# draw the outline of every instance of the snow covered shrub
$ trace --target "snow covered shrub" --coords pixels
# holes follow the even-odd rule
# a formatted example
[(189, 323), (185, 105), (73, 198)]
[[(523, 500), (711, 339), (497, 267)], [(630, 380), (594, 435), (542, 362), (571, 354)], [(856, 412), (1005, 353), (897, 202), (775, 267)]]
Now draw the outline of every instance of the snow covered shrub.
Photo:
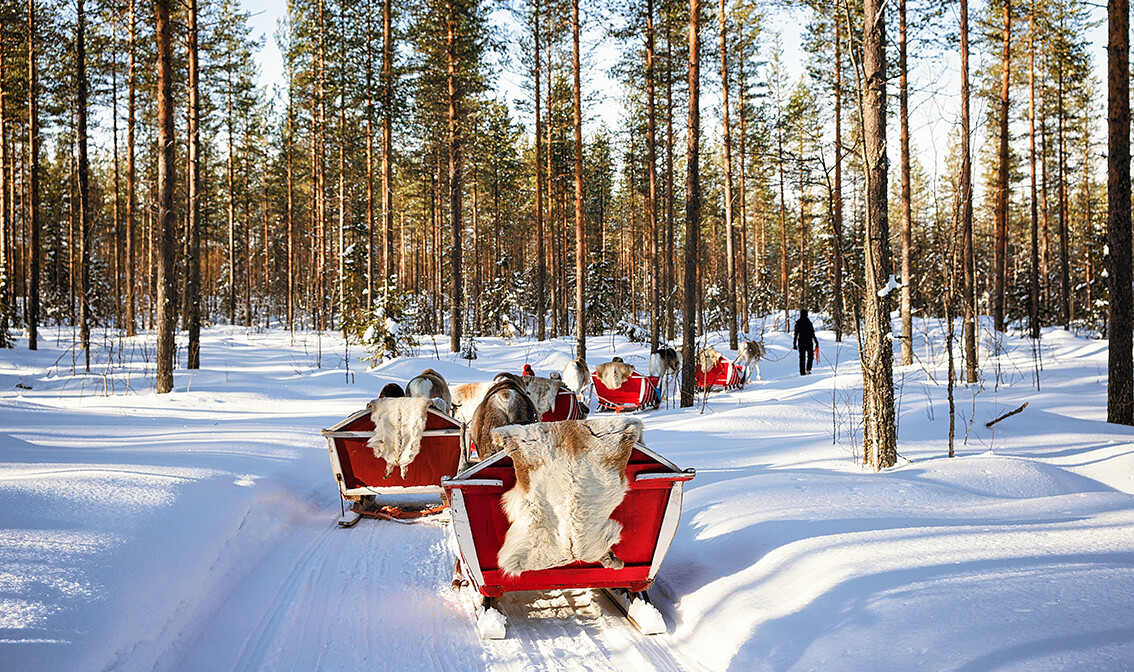
[(375, 307), (369, 311), (362, 311), (362, 317), (354, 327), (354, 334), (368, 354), (361, 359), (370, 366), (375, 366), (386, 360), (401, 356), (409, 356), (415, 353), (418, 343), (411, 330), (406, 328), (415, 318), (413, 306), (405, 295), (392, 292), (386, 297), (375, 297)]
[(650, 341), (650, 331), (628, 320), (623, 320), (619, 320), (615, 326), (616, 333), (625, 336), (629, 341), (641, 343)]

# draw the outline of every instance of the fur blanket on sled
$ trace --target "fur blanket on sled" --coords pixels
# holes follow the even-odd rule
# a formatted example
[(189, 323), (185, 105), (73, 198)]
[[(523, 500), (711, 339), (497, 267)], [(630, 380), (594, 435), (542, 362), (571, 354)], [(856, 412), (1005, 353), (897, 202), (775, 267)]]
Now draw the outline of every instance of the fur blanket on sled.
[(595, 371), (596, 375), (605, 387), (612, 390), (620, 388), (624, 382), (630, 378), (634, 372), (633, 366), (620, 361), (613, 361), (597, 365)]
[(611, 550), (621, 539), (622, 525), (609, 517), (624, 498), (628, 486), (626, 467), (634, 445), (641, 440), (642, 424), (637, 418), (618, 417), (501, 427), (493, 432), (493, 438), (513, 460), (517, 483), (502, 496), (502, 505), (511, 524), (498, 554), (498, 565), (505, 575), (515, 576), (525, 571), (552, 568), (578, 561), (600, 563), (607, 568), (621, 568), (625, 565)]
[(696, 364), (703, 373), (708, 373), (711, 369), (715, 367), (723, 356), (719, 351), (712, 347), (709, 347), (699, 352), (696, 360)]
[(372, 400), (368, 405), (375, 428), (374, 435), (367, 441), (367, 445), (374, 451), (375, 456), (386, 461), (386, 477), (389, 477), (395, 467), (400, 468), (400, 474), (404, 479), (408, 465), (418, 456), (431, 400), (426, 398), (401, 397), (403, 398), (381, 398)]

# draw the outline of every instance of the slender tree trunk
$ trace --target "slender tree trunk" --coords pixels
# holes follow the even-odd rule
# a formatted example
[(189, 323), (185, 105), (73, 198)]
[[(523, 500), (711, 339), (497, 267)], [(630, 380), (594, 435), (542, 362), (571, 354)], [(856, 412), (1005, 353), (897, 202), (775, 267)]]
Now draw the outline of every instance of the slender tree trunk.
[(574, 152), (575, 205), (576, 253), (576, 354), (577, 358), (586, 360), (586, 311), (585, 296), (586, 274), (586, 234), (583, 203), (582, 117), (581, 102), (579, 23), (579, 0), (572, 0), (573, 68)]
[(6, 66), (4, 56), (4, 49), (0, 48), (0, 348), (8, 348), (13, 346), (9, 332), (13, 317), (11, 297), (11, 245), (12, 235), (9, 230), (11, 222), (8, 211), (8, 190), (9, 180), (14, 181), (14, 177), (8, 169), (8, 149), (6, 120)]
[(135, 292), (136, 288), (135, 271), (136, 266), (135, 259), (136, 176), (135, 155), (135, 111), (136, 106), (135, 51), (136, 9), (134, 0), (129, 0), (129, 27), (127, 130), (127, 148), (125, 235), (125, 308), (126, 336), (131, 337), (136, 336)]
[(29, 350), (38, 350), (38, 330), (40, 307), (40, 236), (38, 220), (39, 200), (39, 148), (37, 72), (36, 41), (35, 0), (29, 0), (28, 5), (28, 215), (28, 229), (29, 233), (28, 258), (27, 316), (29, 340)]
[(1004, 0), (1003, 20), (1000, 107), (996, 218), (994, 238), (993, 299), (993, 320), (995, 330), (1003, 332), (1005, 329), (1005, 300), (1007, 280), (1008, 208), (1009, 191), (1008, 140), (1011, 50), (1011, 0)]
[(748, 243), (747, 208), (747, 166), (746, 162), (747, 152), (747, 134), (745, 94), (747, 85), (745, 55), (742, 48), (740, 57), (738, 94), (739, 134), (739, 205), (738, 209), (740, 238), (739, 243), (739, 282), (740, 288), (738, 301), (740, 312), (741, 330), (747, 334), (750, 322), (749, 307)]
[(286, 150), (287, 154), (285, 163), (286, 173), (286, 195), (287, 203), (286, 222), (287, 232), (286, 236), (287, 258), (286, 317), (289, 330), (294, 330), (295, 326), (296, 309), (295, 290), (296, 258), (294, 223), (295, 204), (294, 199), (294, 114), (292, 97), (294, 85), (292, 62), (288, 61), (288, 72), (287, 131)]
[(835, 60), (834, 87), (834, 184), (832, 226), (834, 231), (834, 254), (833, 265), (834, 285), (832, 298), (835, 336), (836, 342), (841, 342), (843, 333), (844, 308), (843, 299), (843, 221), (842, 170), (843, 153), (842, 140), (842, 46), (841, 21), (835, 20)]
[(789, 300), (790, 288), (788, 282), (787, 258), (788, 254), (788, 238), (786, 226), (786, 211), (785, 172), (784, 168), (785, 160), (783, 136), (783, 114), (777, 90), (777, 160), (779, 176), (781, 246), (780, 265), (780, 290), (784, 319), (784, 332), (790, 332), (789, 310), (790, 306)]
[(174, 173), (174, 119), (173, 108), (169, 0), (155, 0), (155, 24), (157, 55), (157, 120), (158, 132), (157, 191), (157, 245), (157, 315), (156, 390), (159, 394), (173, 391), (173, 376), (174, 334), (176, 315), (174, 264), (174, 217), (173, 200), (175, 180)]
[(80, 344), (84, 352), (85, 371), (90, 372), (90, 256), (89, 241), (93, 224), (93, 213), (90, 201), (90, 191), (87, 125), (88, 91), (85, 44), (86, 18), (84, 0), (77, 0), (77, 24), (76, 47), (78, 175), (79, 197), (79, 229), (78, 233), (79, 269)]
[(896, 464), (896, 443), (889, 294), (878, 295), (892, 273), (889, 238), (887, 195), (885, 15), (884, 0), (864, 0), (863, 64), (864, 74), (863, 146), (866, 183), (866, 227), (863, 240), (864, 268), (862, 361), (863, 377), (863, 442), (865, 462), (877, 471)]
[[(392, 13), (391, 0), (384, 0), (383, 7), (383, 115), (382, 160), (383, 256), (384, 297), (388, 297), (390, 287), (391, 259), (393, 252), (393, 164), (392, 159), (393, 79), (393, 56)], [(399, 283), (405, 282), (400, 271), (398, 279)]]
[(375, 242), (374, 229), (374, 147), (373, 124), (374, 119), (373, 82), (373, 6), (371, 0), (367, 0), (366, 9), (365, 57), (366, 95), (366, 238), (366, 255), (365, 308), (369, 313), (374, 304), (375, 279), (374, 246)]
[(121, 192), (120, 173), (120, 160), (118, 136), (118, 54), (117, 15), (111, 19), (112, 25), (112, 41), (115, 51), (111, 55), (111, 109), (113, 193), (112, 208), (112, 245), (114, 273), (114, 308), (116, 328), (121, 329), (123, 321), (122, 300), (123, 294), (122, 271), (122, 237), (120, 213), (120, 196)]
[(647, 101), (647, 198), (647, 227), (650, 238), (649, 246), (650, 264), (650, 306), (651, 352), (656, 352), (659, 347), (661, 327), (660, 320), (658, 237), (656, 149), (655, 65), (654, 60), (655, 45), (654, 8), (654, 0), (647, 0), (646, 71)]
[(901, 336), (901, 364), (904, 366), (913, 364), (913, 346), (911, 291), (912, 282), (911, 265), (911, 243), (912, 209), (908, 93), (907, 28), (907, 0), (899, 0), (900, 33), (899, 38), (899, 60), (901, 172), (901, 206), (901, 268), (902, 282), (900, 292)]
[[(537, 340), (542, 341), (546, 340), (546, 314), (547, 310), (546, 267), (544, 239), (543, 185), (541, 109), (541, 64), (542, 54), (540, 46), (541, 27), (540, 22), (540, 0), (535, 0), (533, 4), (534, 12), (533, 32), (534, 40), (535, 125), (535, 201), (537, 236), (537, 275), (536, 324)], [(550, 105), (548, 111), (548, 121), (550, 124)], [(548, 82), (548, 92), (550, 97), (550, 81)]]
[(695, 361), (695, 335), (694, 330), (697, 305), (697, 259), (701, 211), (699, 169), (700, 110), (699, 102), (700, 10), (700, 0), (689, 0), (689, 48), (688, 71), (689, 111), (687, 134), (686, 234), (684, 262), (683, 359), (681, 395), (681, 407), (690, 407), (694, 404)]
[(1060, 258), (1060, 304), (1064, 329), (1068, 331), (1072, 319), (1070, 277), (1070, 254), (1068, 201), (1067, 194), (1067, 168), (1065, 146), (1065, 130), (1066, 120), (1064, 94), (1064, 76), (1063, 65), (1059, 62), (1057, 79), (1058, 159), (1059, 236)]
[(961, 86), (962, 107), (961, 112), (961, 150), (962, 158), (960, 192), (961, 201), (963, 286), (962, 308), (964, 319), (964, 338), (966, 381), (971, 384), (977, 382), (977, 346), (975, 280), (975, 263), (973, 247), (973, 225), (972, 182), (970, 109), (968, 19), (968, 0), (960, 0)]
[(1109, 292), (1108, 325), (1108, 422), (1130, 425), (1134, 424), (1134, 363), (1132, 359), (1132, 313), (1131, 268), (1130, 117), (1129, 92), (1129, 0), (1108, 0), (1108, 207), (1107, 236), (1109, 251), (1107, 262)]
[(1028, 41), (1029, 61), (1029, 157), (1030, 179), (1030, 233), (1031, 239), (1029, 285), (1029, 326), (1030, 338), (1040, 339), (1039, 298), (1039, 269), (1038, 215), (1036, 156), (1035, 95), (1035, 0), (1031, 0), (1029, 19), (1029, 37)]
[(200, 105), (198, 49), (198, 0), (187, 0), (188, 35), (188, 135), (188, 232), (186, 268), (186, 294), (188, 341), (188, 356), (187, 369), (200, 369), (200, 335), (201, 325), (200, 292), (201, 273), (200, 262), (200, 209), (201, 180)]
[(451, 341), (450, 348), (452, 352), (459, 352), (462, 333), (462, 309), (461, 230), (462, 224), (461, 209), (462, 151), (459, 124), (460, 113), (456, 77), (457, 58), (456, 49), (456, 30), (453, 0), (450, 0), (447, 30), (448, 133), (449, 163), (448, 167), (451, 240), (451, 288), (450, 331)]
[(666, 119), (667, 123), (666, 136), (666, 231), (665, 254), (665, 279), (664, 284), (667, 294), (665, 305), (665, 333), (667, 341), (672, 342), (676, 336), (675, 304), (672, 299), (676, 294), (677, 281), (675, 270), (675, 201), (674, 162), (675, 146), (673, 102), (673, 62), (672, 47), (673, 39), (670, 22), (666, 20)]
[(736, 311), (736, 271), (735, 232), (733, 222), (733, 195), (729, 109), (728, 69), (727, 56), (727, 18), (725, 12), (725, 0), (719, 0), (720, 46), (722, 88), (722, 126), (724, 161), (724, 194), (726, 269), (727, 276), (726, 319), (728, 323), (729, 341), (729, 348), (735, 351), (738, 347)]
[(234, 65), (230, 62), (227, 67), (226, 98), (226, 116), (225, 120), (227, 152), (226, 193), (227, 251), (228, 281), (226, 306), (229, 325), (235, 325), (236, 297), (236, 269), (235, 186), (234, 122), (232, 69)]

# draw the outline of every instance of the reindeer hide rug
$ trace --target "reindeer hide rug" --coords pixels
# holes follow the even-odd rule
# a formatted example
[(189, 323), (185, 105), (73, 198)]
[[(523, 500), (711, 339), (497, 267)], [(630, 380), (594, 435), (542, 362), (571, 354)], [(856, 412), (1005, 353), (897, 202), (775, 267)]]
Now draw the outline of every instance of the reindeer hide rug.
[(622, 568), (624, 563), (610, 551), (621, 538), (622, 525), (609, 518), (627, 492), (626, 466), (634, 446), (641, 439), (642, 427), (640, 420), (624, 416), (588, 420), (501, 427), (493, 432), (493, 438), (513, 460), (517, 482), (502, 498), (502, 506), (511, 524), (498, 555), (498, 565), (505, 575), (514, 576), (526, 571), (552, 568), (575, 562), (601, 562), (605, 567)]
[(367, 441), (367, 445), (373, 449), (375, 456), (386, 461), (386, 476), (389, 477), (395, 466), (399, 468), (401, 476), (405, 477), (407, 467), (416, 457), (420, 449), (421, 438), (425, 429), (427, 415), (431, 400), (422, 398), (404, 397), (375, 399), (368, 403), (375, 428), (374, 435)]
[(607, 362), (596, 366), (596, 375), (605, 387), (612, 390), (620, 388), (624, 382), (632, 376), (634, 369), (632, 365), (622, 362)]

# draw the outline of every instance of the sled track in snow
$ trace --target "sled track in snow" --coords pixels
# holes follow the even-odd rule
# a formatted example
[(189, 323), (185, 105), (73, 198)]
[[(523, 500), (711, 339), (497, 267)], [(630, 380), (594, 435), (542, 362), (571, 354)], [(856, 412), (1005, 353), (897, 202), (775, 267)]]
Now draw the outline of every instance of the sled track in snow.
[(451, 670), (550, 671), (651, 669), (671, 671), (701, 669), (680, 658), (665, 635), (641, 635), (600, 590), (543, 591), (505, 594), (497, 606), (508, 618), (507, 639), (488, 642), (477, 637), (470, 588), (454, 593), (450, 587), (453, 556), (449, 546), (449, 530), (436, 524), (403, 525), (365, 519), (352, 529), (338, 529), (331, 515), (325, 521), (304, 522), (278, 543), (229, 595), (219, 609), (199, 625), (200, 635), (176, 667), (180, 669), (241, 670), (318, 670), (390, 667), (409, 670)]
[(508, 619), (507, 636), (504, 640), (484, 641), (489, 669), (509, 672), (525, 670), (555, 671), (566, 670), (663, 670), (669, 672), (698, 670), (702, 668), (680, 658), (670, 644), (666, 634), (651, 636), (642, 635), (601, 591), (596, 589), (573, 589), (560, 591), (539, 591), (507, 594), (498, 600), (497, 607)]

